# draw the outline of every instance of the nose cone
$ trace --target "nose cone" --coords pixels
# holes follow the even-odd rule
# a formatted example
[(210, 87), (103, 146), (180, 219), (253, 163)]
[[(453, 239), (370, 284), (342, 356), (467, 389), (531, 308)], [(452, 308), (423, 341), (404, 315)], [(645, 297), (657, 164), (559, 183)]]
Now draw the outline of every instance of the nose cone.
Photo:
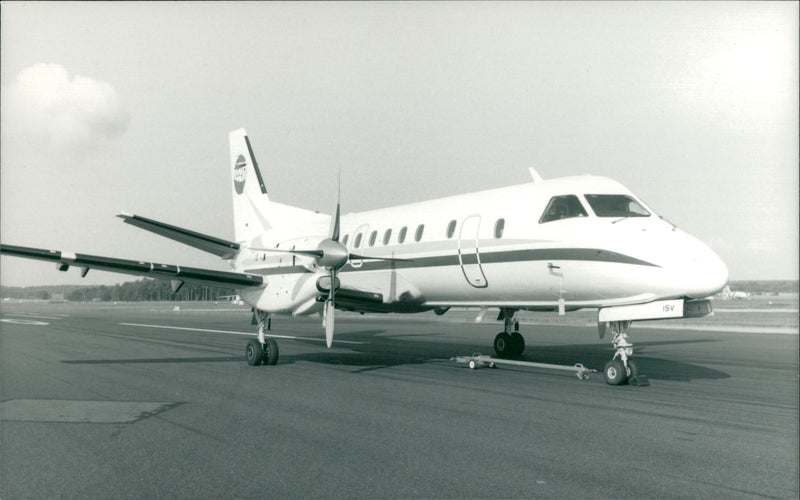
[(704, 298), (715, 294), (722, 290), (728, 281), (728, 268), (716, 253), (704, 244), (696, 241), (683, 262), (684, 269), (680, 273), (683, 279), (686, 296), (697, 299)]

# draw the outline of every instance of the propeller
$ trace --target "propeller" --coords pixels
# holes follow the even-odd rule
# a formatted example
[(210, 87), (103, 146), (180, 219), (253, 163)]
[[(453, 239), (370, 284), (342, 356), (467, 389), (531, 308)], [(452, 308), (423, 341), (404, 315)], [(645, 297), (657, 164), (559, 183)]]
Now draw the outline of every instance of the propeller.
[(340, 242), (340, 209), (339, 194), (337, 194), (337, 202), (335, 215), (331, 217), (331, 223), (328, 237), (320, 242), (315, 250), (251, 248), (251, 250), (268, 252), (287, 253), (314, 258), (319, 266), (330, 271), (331, 284), (325, 304), (323, 315), (323, 323), (325, 330), (327, 347), (331, 348), (333, 339), (334, 329), (335, 291), (336, 287), (338, 270), (344, 266), (350, 259), (408, 262), (409, 259), (367, 256), (349, 253), (345, 245)]
[[(342, 172), (339, 170), (339, 181), (336, 188), (336, 214), (331, 219), (331, 224), (330, 237), (326, 240), (322, 240), (317, 247), (322, 251), (322, 257), (316, 260), (320, 265), (331, 268), (331, 286), (328, 292), (328, 300), (325, 301), (324, 321), (325, 325), (325, 344), (330, 349), (333, 344), (333, 319), (335, 315), (336, 305), (335, 301), (336, 293), (336, 273), (342, 266), (346, 264), (349, 257), (346, 246), (339, 242), (339, 235), (340, 219), (339, 206), (342, 196)], [(327, 248), (328, 254), (324, 253)]]
[(345, 265), (349, 258), (349, 254), (347, 248), (339, 241), (340, 231), (340, 204), (338, 198), (335, 215), (331, 221), (330, 235), (328, 239), (321, 241), (318, 246), (318, 250), (322, 251), (322, 256), (316, 260), (319, 265), (330, 269), (330, 276), (331, 280), (328, 299), (325, 302), (324, 323), (326, 338), (326, 344), (329, 349), (332, 345), (334, 331), (335, 289), (336, 291), (337, 273), (338, 269)]

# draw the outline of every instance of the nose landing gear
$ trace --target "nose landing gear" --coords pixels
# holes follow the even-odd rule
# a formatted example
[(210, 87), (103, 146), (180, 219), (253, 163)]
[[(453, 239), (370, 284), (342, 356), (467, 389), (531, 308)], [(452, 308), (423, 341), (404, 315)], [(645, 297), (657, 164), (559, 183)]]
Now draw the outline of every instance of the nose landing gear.
[(494, 340), (494, 348), (498, 357), (519, 356), (524, 351), (525, 347), (524, 339), (519, 332), (519, 323), (516, 318), (517, 309), (501, 308), (498, 319), (504, 319), (504, 331), (499, 333)]
[(610, 323), (612, 334), (612, 344), (616, 350), (613, 358), (604, 366), (604, 375), (606, 382), (610, 385), (620, 385), (627, 382), (632, 385), (650, 385), (646, 376), (640, 374), (636, 362), (630, 358), (633, 354), (633, 344), (631, 343), (627, 332), (631, 325), (631, 321), (614, 321)]

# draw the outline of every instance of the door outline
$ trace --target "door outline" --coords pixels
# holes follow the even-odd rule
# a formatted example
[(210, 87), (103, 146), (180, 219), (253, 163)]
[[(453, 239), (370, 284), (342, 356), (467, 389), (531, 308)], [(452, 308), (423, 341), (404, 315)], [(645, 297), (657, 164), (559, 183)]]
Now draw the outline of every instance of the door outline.
[[(479, 288), (485, 288), (489, 285), (481, 265), (479, 249), (479, 233), (481, 217), (478, 213), (467, 217), (462, 221), (459, 233), (458, 246), (458, 256), (461, 269), (465, 279), (472, 287)], [(477, 262), (465, 262), (464, 257), (471, 257), (473, 254)], [(472, 248), (474, 248), (474, 255), (472, 252)]]

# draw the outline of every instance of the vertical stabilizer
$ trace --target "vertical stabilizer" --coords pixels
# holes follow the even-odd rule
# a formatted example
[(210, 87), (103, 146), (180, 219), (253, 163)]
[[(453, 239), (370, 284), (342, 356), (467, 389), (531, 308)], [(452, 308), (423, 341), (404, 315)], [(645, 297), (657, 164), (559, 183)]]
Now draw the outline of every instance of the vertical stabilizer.
[(263, 212), (269, 203), (268, 192), (254, 155), (249, 139), (244, 129), (239, 129), (229, 133), (230, 147), (230, 164), (232, 179), (232, 188), (235, 235), (235, 240), (239, 242), (246, 241), (271, 228)]

